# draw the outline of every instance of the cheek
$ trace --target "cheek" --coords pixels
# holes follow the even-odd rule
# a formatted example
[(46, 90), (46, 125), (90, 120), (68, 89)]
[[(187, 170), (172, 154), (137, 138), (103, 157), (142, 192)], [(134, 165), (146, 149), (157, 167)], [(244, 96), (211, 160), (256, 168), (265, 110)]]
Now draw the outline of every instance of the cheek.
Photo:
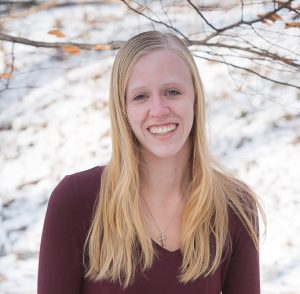
[(138, 130), (141, 124), (141, 122), (139, 118), (139, 114), (136, 110), (131, 108), (132, 107), (128, 107), (127, 110), (127, 116), (129, 125), (131, 129), (135, 136), (139, 135), (138, 134)]
[(194, 111), (194, 107), (193, 103), (190, 103), (192, 104), (187, 107), (186, 106), (184, 117), (185, 115), (186, 123), (186, 127), (187, 127), (189, 132), (190, 132), (194, 123), (194, 118), (195, 116)]
[(185, 103), (178, 106), (179, 111), (181, 111), (183, 116), (187, 119), (193, 119), (194, 115), (194, 108), (195, 108), (193, 100), (189, 100), (191, 101), (186, 101)]
[(130, 113), (131, 112), (127, 110), (127, 117), (128, 123), (131, 129), (133, 129), (134, 125), (135, 124), (133, 118), (135, 117)]

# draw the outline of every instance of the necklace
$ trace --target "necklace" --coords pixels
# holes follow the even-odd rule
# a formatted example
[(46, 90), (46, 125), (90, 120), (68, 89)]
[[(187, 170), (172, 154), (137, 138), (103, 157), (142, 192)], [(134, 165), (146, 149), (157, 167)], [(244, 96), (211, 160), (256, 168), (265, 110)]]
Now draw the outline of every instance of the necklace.
[[(179, 208), (175, 211), (174, 215), (171, 220), (167, 227), (163, 230), (161, 230), (154, 217), (152, 213), (150, 208), (144, 198), (142, 196), (143, 202), (144, 202), (147, 209), (153, 221), (153, 222), (157, 229), (159, 233), (159, 237), (157, 239), (160, 243), (162, 247), (165, 247), (166, 245), (167, 234), (165, 233), (167, 232), (169, 228), (172, 224), (179, 209)], [(186, 189), (183, 195), (184, 198), (188, 189)], [(179, 206), (180, 208), (180, 205)]]

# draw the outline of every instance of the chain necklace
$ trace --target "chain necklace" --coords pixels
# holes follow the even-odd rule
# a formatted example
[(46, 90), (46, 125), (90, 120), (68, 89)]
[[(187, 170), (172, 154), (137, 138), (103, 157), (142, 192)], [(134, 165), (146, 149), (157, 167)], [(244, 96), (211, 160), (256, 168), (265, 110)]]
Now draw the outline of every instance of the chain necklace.
[[(157, 229), (159, 233), (159, 237), (157, 239), (160, 243), (162, 247), (165, 247), (166, 245), (167, 234), (165, 233), (167, 232), (169, 228), (172, 224), (176, 216), (179, 209), (179, 208), (175, 211), (174, 215), (171, 220), (167, 227), (163, 230), (161, 230), (156, 221), (152, 213), (150, 208), (144, 198), (142, 196), (142, 198), (149, 213), (153, 221), (153, 222)], [(184, 195), (183, 193), (183, 197), (185, 197), (185, 195), (188, 189), (186, 189)], [(180, 208), (180, 205), (179, 206)]]

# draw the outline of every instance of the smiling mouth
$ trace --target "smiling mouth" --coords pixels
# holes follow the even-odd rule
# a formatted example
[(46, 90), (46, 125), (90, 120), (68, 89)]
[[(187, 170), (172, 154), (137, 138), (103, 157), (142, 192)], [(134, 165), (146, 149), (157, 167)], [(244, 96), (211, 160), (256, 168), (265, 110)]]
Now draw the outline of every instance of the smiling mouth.
[(172, 132), (173, 131), (177, 128), (178, 124), (172, 124), (174, 123), (160, 126), (152, 126), (148, 128), (148, 130), (151, 134), (158, 135), (164, 135)]

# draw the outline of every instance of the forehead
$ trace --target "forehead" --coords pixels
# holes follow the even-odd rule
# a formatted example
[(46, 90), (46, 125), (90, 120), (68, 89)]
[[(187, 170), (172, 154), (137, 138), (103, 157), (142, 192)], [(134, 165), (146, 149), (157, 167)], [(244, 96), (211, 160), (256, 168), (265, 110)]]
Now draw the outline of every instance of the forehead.
[(167, 49), (159, 49), (143, 55), (137, 59), (131, 70), (127, 83), (127, 91), (138, 86), (143, 86), (149, 82), (158, 82), (165, 83), (174, 81), (183, 82), (187, 80), (191, 80), (192, 76), (191, 71), (189, 67), (183, 58), (177, 53), (173, 50)]

